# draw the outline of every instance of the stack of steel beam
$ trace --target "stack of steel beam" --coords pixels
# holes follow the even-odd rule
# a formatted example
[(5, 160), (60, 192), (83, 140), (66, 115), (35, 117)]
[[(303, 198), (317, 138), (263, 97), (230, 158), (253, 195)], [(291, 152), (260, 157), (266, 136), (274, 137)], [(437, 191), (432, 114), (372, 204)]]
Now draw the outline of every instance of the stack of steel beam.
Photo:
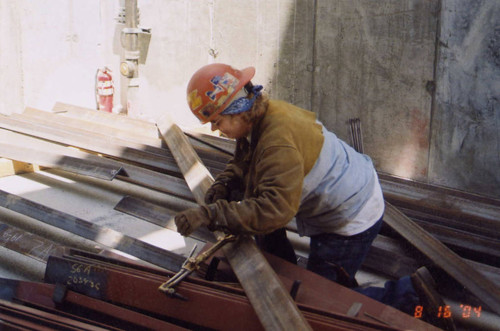
[[(119, 202), (115, 209), (175, 231), (175, 225), (166, 222), (165, 217), (194, 204), (194, 198), (170, 152), (159, 138), (155, 124), (112, 114), (98, 112), (58, 103), (52, 113), (29, 108), (22, 114), (0, 117), (0, 136), (5, 143), (0, 144), (0, 156), (106, 180), (123, 180), (178, 198), (179, 203), (166, 207), (129, 195)], [(395, 206), (450, 249), (468, 259), (467, 263), (471, 265), (490, 281), (498, 284), (498, 264), (500, 252), (499, 235), (500, 204), (498, 200), (470, 195), (465, 193), (409, 181), (380, 174), (381, 182), (386, 200)], [(101, 238), (101, 253), (109, 245), (149, 262), (172, 271), (178, 270), (183, 258), (102, 227), (4, 192), (0, 192), (1, 206), (93, 240)], [(412, 238), (401, 239), (401, 235), (386, 226), (384, 233), (377, 238), (365, 264), (367, 268), (395, 277), (410, 273), (421, 265), (443, 261), (433, 257), (434, 251), (427, 255), (409, 243)], [(220, 173), (231, 156), (230, 150), (235, 143), (226, 139), (188, 132), (196, 151), (213, 175)], [(3, 239), (3, 246), (37, 255), (38, 250), (20, 245), (17, 241)], [(45, 243), (46, 251), (37, 258), (46, 261), (51, 254), (61, 255), (57, 244)], [(212, 237), (203, 230), (193, 235), (203, 241), (210, 241)], [(488, 298), (495, 310), (497, 289), (493, 288)], [(461, 270), (453, 276), (462, 277), (468, 285), (467, 270)], [(0, 229), (12, 233), (18, 230), (5, 225)], [(332, 310), (340, 314), (347, 314), (348, 310)], [(476, 296), (485, 288), (477, 288)], [(108, 236), (96, 236), (105, 231)], [(67, 147), (79, 147), (79, 151)]]

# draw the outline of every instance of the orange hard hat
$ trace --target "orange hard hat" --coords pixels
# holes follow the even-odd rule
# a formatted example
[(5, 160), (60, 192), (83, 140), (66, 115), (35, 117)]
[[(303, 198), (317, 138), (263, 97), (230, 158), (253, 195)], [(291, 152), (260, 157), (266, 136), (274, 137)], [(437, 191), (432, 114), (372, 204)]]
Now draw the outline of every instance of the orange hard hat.
[(252, 79), (255, 74), (255, 67), (250, 67), (240, 70), (225, 64), (216, 63), (204, 66), (194, 73), (187, 87), (187, 99), (189, 107), (193, 113), (203, 124), (209, 122), (219, 114), (229, 105), (236, 94)]

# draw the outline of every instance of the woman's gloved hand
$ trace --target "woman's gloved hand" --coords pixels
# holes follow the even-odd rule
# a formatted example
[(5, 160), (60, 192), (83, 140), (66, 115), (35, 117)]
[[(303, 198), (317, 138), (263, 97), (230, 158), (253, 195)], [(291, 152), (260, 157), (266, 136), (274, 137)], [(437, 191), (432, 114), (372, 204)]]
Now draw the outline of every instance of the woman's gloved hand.
[(211, 231), (218, 230), (237, 235), (243, 233), (249, 233), (241, 224), (238, 219), (227, 219), (222, 216), (217, 217), (216, 208), (215, 204), (191, 208), (178, 213), (175, 217), (175, 223), (177, 227), (177, 231), (184, 236), (188, 236), (201, 226), (204, 225)]
[(198, 228), (203, 225), (208, 226), (211, 224), (209, 213), (206, 206), (199, 206), (201, 207), (190, 208), (178, 213), (175, 217), (175, 223), (177, 227), (177, 231), (184, 236), (188, 236)]

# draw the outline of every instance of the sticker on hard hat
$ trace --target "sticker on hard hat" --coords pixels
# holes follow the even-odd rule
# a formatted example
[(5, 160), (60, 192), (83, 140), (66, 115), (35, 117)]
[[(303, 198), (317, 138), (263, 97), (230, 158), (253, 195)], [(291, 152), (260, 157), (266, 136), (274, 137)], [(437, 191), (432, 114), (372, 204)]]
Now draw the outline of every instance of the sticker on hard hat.
[[(229, 73), (225, 73), (222, 77), (218, 76), (214, 76), (210, 81), (214, 87), (214, 91), (207, 91), (206, 94), (212, 101), (216, 100), (218, 94), (222, 92), (227, 91), (226, 96), (231, 93), (238, 84), (239, 80), (235, 77)], [(220, 106), (220, 101), (219, 104)]]
[(216, 110), (215, 106), (212, 104), (208, 104), (200, 110), (199, 113), (202, 116), (206, 119), (208, 119)]
[(188, 103), (191, 109), (194, 110), (195, 110), (202, 105), (202, 100), (200, 96), (198, 94), (198, 90), (195, 89), (188, 94)]

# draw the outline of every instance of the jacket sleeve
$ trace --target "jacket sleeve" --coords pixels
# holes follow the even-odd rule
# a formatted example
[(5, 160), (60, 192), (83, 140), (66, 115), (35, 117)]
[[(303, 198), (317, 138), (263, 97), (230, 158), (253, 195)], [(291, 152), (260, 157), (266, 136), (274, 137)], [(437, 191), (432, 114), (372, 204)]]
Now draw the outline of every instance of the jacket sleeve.
[(303, 158), (295, 147), (288, 146), (274, 146), (266, 149), (257, 158), (253, 182), (256, 184), (252, 193), (253, 198), (247, 198), (237, 202), (229, 202), (225, 200), (220, 200), (209, 206), (212, 223), (216, 228), (227, 228), (234, 233), (242, 233), (259, 234), (268, 233), (283, 227), (295, 216), (299, 207), (304, 174)]
[(227, 185), (232, 183), (239, 184), (243, 184), (243, 176), (247, 169), (248, 168), (246, 160), (248, 151), (248, 143), (245, 138), (241, 138), (236, 141), (236, 147), (234, 153), (234, 157), (227, 163), (225, 170), (216, 176), (214, 184), (218, 182), (222, 183)]
[(217, 183), (219, 183), (227, 185), (231, 183), (240, 182), (242, 182), (243, 178), (243, 170), (233, 161), (235, 160), (230, 160), (223, 171), (216, 176), (215, 180), (213, 185)]

